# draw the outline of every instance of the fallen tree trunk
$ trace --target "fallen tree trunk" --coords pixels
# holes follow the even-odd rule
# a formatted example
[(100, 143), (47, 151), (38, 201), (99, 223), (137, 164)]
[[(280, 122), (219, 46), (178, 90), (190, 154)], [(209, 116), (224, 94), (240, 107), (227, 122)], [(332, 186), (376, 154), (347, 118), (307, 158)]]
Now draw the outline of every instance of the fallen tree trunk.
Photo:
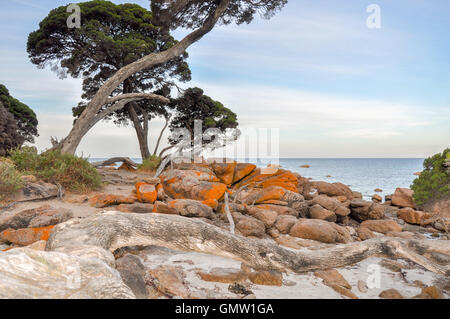
[(111, 158), (107, 160), (98, 162), (91, 163), (91, 165), (92, 165), (97, 168), (97, 167), (108, 166), (114, 164), (118, 162), (126, 163), (130, 165), (131, 166), (136, 167), (139, 165), (130, 159), (131, 158), (125, 157), (114, 157), (116, 158)]
[(46, 250), (73, 253), (83, 258), (83, 246), (87, 251), (86, 256), (90, 256), (93, 247), (103, 248), (108, 255), (121, 247), (136, 246), (160, 246), (178, 250), (206, 253), (233, 259), (240, 261), (256, 269), (270, 269), (282, 271), (300, 273), (317, 270), (348, 266), (373, 256), (404, 258), (411, 260), (429, 270), (438, 274), (450, 275), (449, 267), (437, 264), (425, 257), (432, 252), (437, 252), (450, 255), (450, 241), (428, 240), (408, 240), (396, 238), (381, 238), (335, 246), (329, 248), (306, 252), (287, 249), (282, 247), (271, 241), (246, 238), (241, 236), (234, 235), (225, 230), (199, 220), (172, 215), (148, 214), (144, 215), (114, 212), (108, 212), (103, 214), (80, 220), (72, 220), (57, 226), (49, 239)]

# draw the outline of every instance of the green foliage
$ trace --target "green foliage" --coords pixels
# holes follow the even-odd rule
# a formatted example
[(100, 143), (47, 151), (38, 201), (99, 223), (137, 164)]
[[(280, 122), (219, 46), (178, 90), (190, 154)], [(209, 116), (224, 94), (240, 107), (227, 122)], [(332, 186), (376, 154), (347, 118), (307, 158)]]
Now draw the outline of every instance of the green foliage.
[(442, 152), (426, 159), (423, 164), (424, 170), (419, 177), (415, 179), (411, 187), (414, 192), (414, 200), (419, 206), (433, 200), (438, 200), (447, 196), (450, 196), (450, 174), (445, 168), (444, 164), (449, 157), (450, 149), (448, 148)]
[(32, 143), (34, 142), (34, 137), (39, 136), (37, 130), (38, 121), (36, 115), (33, 110), (23, 103), (16, 99), (11, 96), (8, 90), (4, 85), (0, 84), (0, 101), (3, 105), (14, 117), (17, 123), (18, 127), (17, 132), (23, 137), (24, 141)]
[[(30, 34), (28, 39), (27, 48), (32, 63), (42, 67), (49, 65), (63, 77), (69, 75), (73, 77), (83, 77), (83, 101), (73, 109), (73, 116), (79, 117), (100, 87), (114, 74), (123, 67), (149, 54), (162, 52), (174, 46), (177, 42), (169, 33), (163, 32), (156, 26), (152, 24), (153, 17), (152, 12), (135, 4), (115, 4), (109, 1), (96, 1), (79, 2), (82, 14), (82, 24), (80, 29), (71, 29), (64, 27), (67, 19), (71, 13), (66, 12), (67, 6), (61, 6), (51, 11), (48, 15), (39, 25), (39, 29)], [(186, 61), (188, 55), (185, 51), (178, 58), (156, 67), (138, 72), (129, 78), (116, 88), (112, 95), (135, 92), (152, 92), (162, 89), (172, 80), (187, 81), (191, 79), (191, 72)], [(143, 112), (159, 115), (164, 111), (157, 105), (143, 101), (137, 101), (133, 105), (140, 121), (144, 120)], [(125, 107), (106, 119), (114, 119), (116, 124), (127, 124), (132, 116)]]
[[(237, 115), (232, 111), (224, 106), (221, 102), (215, 101), (204, 93), (202, 89), (196, 87), (194, 88), (190, 88), (184, 91), (183, 95), (178, 98), (173, 100), (169, 106), (171, 108), (176, 112), (170, 126), (171, 131), (180, 128), (186, 128), (193, 136), (195, 120), (202, 120), (202, 125), (203, 133), (210, 128), (216, 128), (225, 133), (226, 129), (232, 129), (238, 127)], [(170, 139), (171, 144), (175, 144), (179, 142), (177, 139)], [(211, 141), (204, 140), (205, 144)]]
[(143, 161), (143, 163), (138, 166), (138, 169), (144, 171), (152, 171), (150, 172), (156, 171), (159, 166), (161, 162), (161, 158), (157, 156), (153, 155)]
[[(0, 156), (4, 156), (8, 155), (10, 150), (15, 148), (21, 145), (24, 141), (23, 136), (19, 133), (19, 129), (18, 124), (16, 120), (12, 114), (4, 107), (2, 102), (0, 99)], [(0, 89), (2, 89), (1, 85)]]
[(99, 174), (95, 168), (85, 159), (68, 154), (62, 154), (58, 151), (49, 151), (39, 154), (34, 148), (24, 147), (25, 148), (15, 150), (11, 152), (11, 159), (15, 164), (18, 170), (24, 173), (33, 175), (47, 182), (60, 184), (67, 189), (76, 192), (85, 192), (99, 188), (101, 184), (101, 179)]
[(23, 187), (23, 183), (21, 179), (21, 174), (17, 171), (12, 162), (4, 158), (0, 158), (0, 200), (6, 199), (10, 196), (17, 192), (17, 191)]

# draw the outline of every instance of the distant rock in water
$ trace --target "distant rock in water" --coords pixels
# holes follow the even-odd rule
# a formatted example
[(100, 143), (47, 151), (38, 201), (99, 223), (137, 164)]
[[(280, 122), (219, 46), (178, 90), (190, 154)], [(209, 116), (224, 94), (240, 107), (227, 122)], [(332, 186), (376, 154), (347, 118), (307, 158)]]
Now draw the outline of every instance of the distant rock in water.
[(310, 165), (301, 165), (303, 166), (299, 166), (302, 168), (310, 168)]

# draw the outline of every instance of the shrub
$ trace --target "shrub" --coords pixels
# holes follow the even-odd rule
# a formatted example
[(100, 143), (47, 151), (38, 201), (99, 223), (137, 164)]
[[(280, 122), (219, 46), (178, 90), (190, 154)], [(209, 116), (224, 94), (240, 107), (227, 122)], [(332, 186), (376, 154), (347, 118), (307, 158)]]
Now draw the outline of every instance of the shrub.
[(12, 162), (6, 159), (0, 158), (0, 200), (3, 200), (17, 192), (17, 191), (23, 187), (23, 183), (21, 179), (21, 174), (17, 171)]
[(142, 164), (138, 166), (138, 169), (144, 171), (152, 171), (150, 172), (156, 171), (159, 166), (161, 162), (161, 158), (157, 156), (154, 155), (144, 160)]
[(450, 195), (450, 174), (445, 168), (444, 164), (450, 155), (450, 149), (447, 149), (443, 152), (426, 159), (423, 164), (424, 170), (420, 176), (416, 179), (414, 181), (411, 187), (414, 192), (414, 200), (416, 204), (421, 205), (426, 204), (427, 202), (441, 199)]
[(58, 183), (67, 189), (76, 192), (85, 192), (99, 188), (101, 184), (101, 179), (99, 174), (95, 168), (85, 159), (68, 154), (63, 154), (58, 151), (48, 151), (38, 155), (36, 150), (32, 148), (25, 148), (12, 151), (11, 158), (14, 162), (18, 170), (25, 173), (34, 175), (38, 178), (51, 183)]

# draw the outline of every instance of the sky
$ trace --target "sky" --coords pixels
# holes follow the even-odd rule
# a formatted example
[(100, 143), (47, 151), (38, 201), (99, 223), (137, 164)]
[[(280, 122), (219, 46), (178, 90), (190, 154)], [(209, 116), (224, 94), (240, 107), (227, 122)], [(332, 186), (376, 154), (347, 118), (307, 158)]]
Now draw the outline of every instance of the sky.
[[(205, 93), (234, 111), (243, 130), (265, 128), (279, 130), (279, 153), (281, 157), (331, 158), (370, 157), (412, 157), (423, 158), (440, 152), (450, 144), (450, 3), (446, 0), (290, 0), (287, 6), (270, 20), (258, 18), (249, 25), (216, 26), (214, 30), (189, 48), (189, 63), (193, 74), (191, 82), (182, 85), (186, 88), (197, 86), (204, 89)], [(39, 69), (29, 61), (26, 51), (26, 42), (29, 33), (37, 29), (40, 21), (54, 8), (72, 2), (59, 0), (0, 0), (0, 83), (6, 85), (12, 95), (33, 108), (38, 115), (40, 136), (35, 145), (41, 150), (50, 147), (50, 136), (62, 138), (69, 132), (73, 121), (71, 109), (78, 104), (81, 94), (81, 79), (60, 79), (50, 69)], [(133, 127), (117, 127), (112, 123), (100, 122), (86, 135), (76, 152), (80, 155), (94, 157), (126, 156), (139, 157), (140, 153)], [(367, 28), (367, 6), (377, 4), (381, 10), (381, 29)], [(164, 121), (156, 119), (150, 123), (150, 148), (152, 149)], [(148, 8), (149, 0), (138, 0), (132, 2)], [(179, 29), (173, 35), (179, 40), (187, 32)], [(113, 1), (118, 4), (131, 1)]]

